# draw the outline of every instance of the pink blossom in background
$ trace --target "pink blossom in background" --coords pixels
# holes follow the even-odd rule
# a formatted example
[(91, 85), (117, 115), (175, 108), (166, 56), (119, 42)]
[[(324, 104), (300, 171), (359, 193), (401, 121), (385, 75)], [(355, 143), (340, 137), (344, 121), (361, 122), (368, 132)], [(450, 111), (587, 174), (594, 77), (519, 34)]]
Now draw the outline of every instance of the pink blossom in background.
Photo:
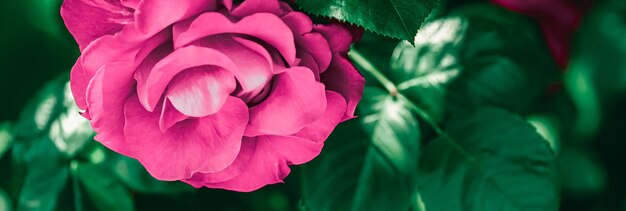
[(71, 87), (78, 106), (82, 109), (97, 133), (95, 139), (114, 151), (139, 160), (154, 177), (161, 180), (180, 180), (197, 187), (218, 188), (239, 191), (252, 191), (267, 185), (281, 182), (290, 172), (289, 166), (308, 162), (319, 154), (327, 137), (340, 122), (353, 118), (355, 108), (362, 95), (364, 80), (347, 58), (347, 52), (353, 40), (351, 32), (340, 24), (314, 25), (306, 14), (292, 10), (286, 3), (275, 0), (247, 0), (240, 4), (233, 4), (231, 0), (64, 0), (61, 13), (67, 27), (79, 44), (82, 54), (71, 71)]
[(570, 47), (570, 43), (585, 11), (591, 4), (592, 0), (490, 0), (494, 3), (506, 8), (526, 15), (534, 19), (539, 25), (557, 63), (563, 68), (567, 65), (569, 59)]

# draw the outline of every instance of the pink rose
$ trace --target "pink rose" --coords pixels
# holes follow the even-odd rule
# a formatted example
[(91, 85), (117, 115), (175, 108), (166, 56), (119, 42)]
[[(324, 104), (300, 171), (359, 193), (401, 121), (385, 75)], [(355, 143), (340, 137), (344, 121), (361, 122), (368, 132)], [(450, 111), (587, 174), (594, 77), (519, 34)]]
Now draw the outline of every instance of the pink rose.
[(78, 43), (82, 52), (71, 73), (71, 87), (77, 103), (97, 133), (95, 139), (114, 151), (139, 160), (154, 177), (161, 180), (181, 180), (196, 187), (220, 188), (238, 191), (253, 191), (265, 185), (281, 182), (290, 172), (289, 166), (308, 162), (319, 154), (325, 140), (337, 124), (353, 117), (355, 108), (362, 95), (364, 79), (346, 57), (352, 40), (351, 32), (339, 24), (322, 25), (313, 23), (307, 15), (292, 10), (287, 3), (276, 0), (247, 0), (235, 6), (231, 0), (65, 0), (61, 12), (67, 27)]
[(569, 60), (570, 43), (586, 9), (590, 7), (592, 0), (491, 0), (491, 2), (506, 8), (529, 16), (537, 21), (542, 31), (552, 53), (558, 65), (565, 68)]

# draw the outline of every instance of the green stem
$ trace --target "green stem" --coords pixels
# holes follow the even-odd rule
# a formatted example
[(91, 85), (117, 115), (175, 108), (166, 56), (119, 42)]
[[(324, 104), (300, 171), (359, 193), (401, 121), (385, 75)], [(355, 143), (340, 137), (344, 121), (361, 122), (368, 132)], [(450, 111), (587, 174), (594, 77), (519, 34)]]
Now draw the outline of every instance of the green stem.
[(349, 54), (349, 56), (355, 64), (356, 64), (362, 68), (359, 70), (366, 72), (374, 77), (377, 81), (381, 83), (388, 92), (393, 96), (397, 96), (399, 100), (404, 101), (414, 113), (432, 127), (435, 132), (445, 141), (467, 158), (469, 162), (475, 163), (474, 157), (459, 144), (450, 136), (441, 129), (435, 120), (431, 118), (429, 114), (414, 103), (401, 93), (398, 90), (394, 83), (389, 80), (379, 69), (366, 58), (356, 49), (352, 48)]
[(348, 54), (354, 63), (361, 67), (360, 71), (361, 70), (366, 72), (373, 76), (377, 81), (381, 83), (388, 92), (393, 96), (398, 94), (398, 90), (393, 82), (386, 78), (384, 74), (380, 71), (356, 49), (352, 48)]
[(445, 141), (454, 148), (460, 153), (468, 159), (468, 161), (473, 163), (475, 162), (475, 158), (459, 144), (449, 135), (439, 127), (435, 120), (432, 119), (428, 113), (420, 108), (403, 95), (399, 93), (398, 98), (404, 101), (410, 108), (412, 110), (423, 120), (432, 127), (435, 132)]

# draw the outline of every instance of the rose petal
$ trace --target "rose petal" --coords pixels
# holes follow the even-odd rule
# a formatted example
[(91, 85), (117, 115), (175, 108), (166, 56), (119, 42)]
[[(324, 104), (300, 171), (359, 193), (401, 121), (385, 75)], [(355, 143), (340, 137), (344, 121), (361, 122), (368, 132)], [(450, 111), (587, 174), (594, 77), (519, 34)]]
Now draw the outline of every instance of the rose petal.
[(554, 0), (550, 1), (538, 0), (516, 1), (508, 0), (490, 0), (494, 3), (502, 6), (508, 9), (522, 13), (541, 20), (541, 23), (546, 23), (554, 26), (563, 27), (574, 27), (578, 21), (581, 12), (572, 1), (566, 0)]
[[(291, 12), (281, 18), (293, 31), (296, 42), (298, 46), (298, 51), (304, 51), (311, 55), (314, 59), (320, 72), (325, 71), (329, 65), (332, 57), (332, 53), (325, 37), (320, 34), (315, 32), (311, 32), (313, 29), (313, 24), (310, 18), (306, 14), (299, 12)], [(298, 58), (304, 59), (299, 56)]]
[(555, 27), (543, 24), (540, 24), (540, 28), (543, 30), (544, 36), (555, 60), (558, 65), (563, 68), (566, 68), (569, 59), (570, 45), (570, 31), (564, 30), (555, 29)]
[(120, 0), (121, 4), (127, 7), (134, 9), (136, 9), (141, 0)]
[(305, 14), (300, 12), (290, 12), (280, 18), (292, 29), (292, 30), (294, 34), (299, 35), (303, 35), (312, 31), (313, 29), (313, 23), (311, 19)]
[(257, 105), (264, 100), (265, 100), (271, 91), (271, 83), (267, 83), (265, 87), (259, 90), (259, 92), (252, 92), (247, 95), (236, 95), (239, 97), (250, 106), (254, 106)]
[(541, 29), (553, 55), (558, 65), (565, 69), (569, 57), (570, 41), (582, 18), (585, 8), (590, 8), (590, 4), (594, 1), (582, 0), (584, 1), (556, 0), (551, 1), (533, 0), (522, 1), (502, 0), (491, 0), (491, 2), (506, 8), (529, 16), (533, 18), (538, 22)]
[(121, 31), (125, 24), (132, 21), (133, 13), (132, 9), (126, 7), (115, 1), (99, 0), (64, 0), (61, 9), (61, 15), (68, 29), (77, 42), (81, 51), (90, 43), (100, 37), (106, 35), (111, 35)]
[[(295, 135), (289, 137), (275, 136), (261, 136), (253, 138), (245, 138), (242, 144), (242, 150), (236, 161), (224, 172), (217, 174), (204, 174), (186, 182), (198, 187), (204, 186), (212, 188), (219, 188), (244, 192), (253, 191), (269, 184), (280, 183), (290, 172), (288, 165), (297, 165), (305, 163), (318, 156), (323, 146), (323, 143), (338, 123), (342, 121), (346, 106), (345, 100), (338, 94), (331, 91), (327, 91), (327, 98), (328, 106), (322, 117), (313, 123), (307, 126)], [(231, 176), (230, 180), (217, 180), (218, 176), (222, 176), (227, 175)]]
[(276, 135), (289, 135), (298, 131), (308, 124), (315, 121), (322, 115), (326, 108), (326, 99), (324, 85), (316, 81), (314, 75), (308, 68), (300, 67), (293, 67), (275, 77), (273, 81), (271, 93), (264, 101), (250, 109), (250, 120), (245, 135), (250, 136), (267, 135), (271, 134)]
[(178, 49), (167, 56), (157, 63), (146, 78), (138, 78), (137, 93), (141, 103), (149, 111), (153, 111), (162, 95), (162, 94), (169, 83), (177, 74), (189, 68), (201, 66), (212, 65), (228, 70), (232, 70), (234, 72), (238, 71), (232, 60), (222, 53), (213, 49), (195, 46), (190, 46)]
[[(342, 96), (337, 93), (331, 91), (327, 91), (327, 98), (328, 106), (322, 117), (315, 122), (308, 125), (299, 132), (291, 137), (274, 137), (269, 139), (277, 139), (284, 138), (284, 141), (288, 141), (295, 140), (299, 142), (304, 139), (312, 141), (310, 142), (304, 142), (305, 147), (296, 149), (305, 149), (303, 154), (300, 153), (296, 156), (284, 153), (277, 153), (267, 159), (273, 158), (277, 161), (271, 163), (281, 163), (280, 165), (271, 165), (271, 167), (280, 167), (278, 169), (265, 168), (261, 170), (268, 170), (270, 175), (280, 175), (275, 177), (267, 177), (260, 180), (255, 184), (250, 183), (246, 184), (242, 188), (238, 182), (231, 182), (220, 184), (219, 187), (224, 189), (244, 191), (250, 191), (268, 184), (280, 182), (288, 173), (281, 172), (285, 166), (281, 162), (288, 164), (298, 164), (307, 162), (319, 153), (317, 147), (322, 148), (321, 143), (325, 141), (337, 124), (341, 122), (345, 112), (346, 107), (346, 103)], [(257, 140), (245, 138), (242, 144), (242, 148), (238, 157), (234, 163), (225, 170), (217, 173), (197, 174), (190, 179), (184, 181), (198, 188), (205, 185), (209, 187), (215, 187), (214, 183), (224, 182), (242, 174), (245, 171), (250, 171), (251, 167), (255, 163), (250, 163), (256, 148)], [(248, 174), (268, 174), (265, 172), (252, 172)], [(280, 152), (281, 148), (275, 148), (275, 150)], [(238, 178), (234, 180), (241, 180), (245, 178)], [(256, 160), (261, 156), (255, 156)], [(286, 159), (281, 161), (281, 157)], [(319, 144), (311, 144), (311, 142)], [(258, 160), (253, 162), (259, 162)]]
[[(255, 42), (241, 37), (233, 36), (232, 38), (241, 45), (242, 45), (262, 56), (266, 61), (269, 65), (275, 63), (267, 49), (266, 48), (258, 43)], [(270, 70), (271, 68), (272, 73), (276, 74), (281, 73), (285, 70), (284, 69), (276, 68), (275, 69), (274, 65), (270, 65)]]
[(130, 148), (135, 149), (132, 156), (141, 162), (152, 176), (160, 180), (179, 180), (189, 178), (197, 172), (209, 173), (222, 171), (232, 164), (239, 153), (243, 132), (245, 128), (245, 124), (248, 120), (248, 113), (246, 105), (239, 99), (230, 96), (223, 108), (216, 114), (200, 118), (189, 119), (178, 123), (165, 132), (161, 131), (158, 124), (160, 114), (146, 111), (135, 95), (129, 99), (124, 107), (125, 124), (124, 133)]
[(183, 114), (192, 117), (201, 117), (213, 114), (219, 111), (225, 103), (230, 94), (236, 89), (236, 83), (233, 76), (229, 71), (211, 66), (202, 66), (188, 69), (180, 73), (171, 80), (166, 96), (175, 108)]
[(227, 10), (230, 11), (232, 10), (233, 5), (233, 1), (231, 0), (222, 0), (222, 3)]
[[(291, 7), (288, 2), (283, 1), (279, 1), (279, 5), (280, 4), (282, 10), (286, 13), (294, 11)], [(295, 3), (295, 0), (287, 0), (291, 3)]]
[(159, 120), (159, 128), (160, 128), (162, 132), (166, 132), (167, 130), (168, 129), (177, 123), (187, 119), (190, 117), (188, 116), (183, 114), (174, 108), (170, 101), (166, 98), (164, 98), (163, 103), (161, 114)]
[(258, 13), (271, 13), (279, 16), (283, 14), (281, 7), (278, 0), (245, 0), (231, 12), (231, 16), (232, 15), (236, 17), (243, 18), (250, 15)]
[(346, 111), (347, 107), (346, 100), (339, 94), (335, 92), (331, 91), (326, 91), (326, 96), (328, 104), (326, 110), (322, 116), (316, 121), (306, 126), (296, 134), (292, 135), (293, 136), (304, 138), (312, 141), (320, 143), (325, 141), (337, 125), (341, 122), (345, 120), (344, 118)]
[(327, 89), (334, 91), (342, 95), (347, 100), (347, 108), (344, 120), (354, 118), (354, 114), (356, 107), (362, 96), (365, 84), (365, 81), (363, 77), (348, 59), (342, 55), (335, 54), (328, 70), (321, 75), (321, 81), (325, 84)]
[(319, 70), (321, 74), (328, 68), (331, 62), (332, 56), (331, 48), (328, 44), (327, 40), (321, 35), (317, 33), (309, 33), (304, 35), (298, 39), (296, 39), (301, 51), (303, 50), (310, 54), (314, 59)]
[(263, 13), (259, 13), (248, 16), (242, 19), (237, 23), (233, 23), (221, 13), (211, 12), (204, 13), (197, 17), (186, 30), (179, 35), (174, 42), (176, 48), (190, 44), (199, 39), (218, 34), (229, 33), (243, 34), (258, 38), (262, 40), (278, 50), (290, 65), (295, 64), (296, 58), (295, 56), (296, 52), (293, 35), (288, 26), (279, 18), (273, 14)]
[(243, 93), (253, 92), (256, 90), (262, 89), (271, 78), (273, 74), (273, 62), (268, 52), (260, 45), (248, 40), (240, 38), (235, 39), (232, 35), (220, 35), (204, 39), (195, 44), (214, 49), (229, 57), (237, 67), (237, 71), (232, 71), (241, 87)]
[(241, 174), (241, 172), (245, 170), (253, 155), (256, 147), (256, 142), (251, 140), (243, 139), (240, 151), (235, 161), (228, 167), (222, 171), (211, 173), (198, 173), (194, 174), (190, 179), (181, 180), (197, 188), (203, 187), (205, 183), (214, 183), (223, 182), (231, 179)]
[(165, 42), (160, 46), (152, 50), (138, 66), (135, 72), (134, 78), (138, 81), (143, 82), (147, 80), (150, 75), (150, 73), (156, 64), (173, 52), (173, 48), (171, 43)]
[(178, 0), (174, 1), (168, 0), (145, 0), (138, 4), (138, 8), (135, 14), (136, 26), (139, 31), (148, 36), (155, 34), (159, 32), (168, 26), (176, 22), (198, 14), (204, 11), (212, 11), (216, 10), (218, 5), (216, 0)]
[(98, 71), (90, 82), (87, 91), (86, 97), (91, 119), (91, 124), (96, 134), (95, 139), (110, 149), (127, 156), (131, 153), (123, 133), (124, 121), (123, 108), (127, 98), (131, 95), (135, 85), (133, 78), (133, 63), (111, 63), (104, 66)]
[(79, 59), (74, 65), (71, 70), (70, 75), (70, 85), (72, 93), (78, 108), (86, 112), (88, 110), (86, 98), (86, 89), (91, 79), (86, 75), (82, 65)]
[(328, 41), (330, 46), (333, 53), (339, 52), (340, 53), (346, 53), (349, 51), (353, 38), (351, 32), (340, 24), (333, 24), (323, 25), (319, 24), (314, 26), (314, 31), (318, 32), (324, 36)]
[(138, 64), (152, 51), (168, 39), (169, 35), (164, 31), (147, 40), (140, 45), (137, 43), (127, 42), (126, 33), (119, 33), (115, 35), (106, 35), (93, 42), (85, 49), (72, 70), (71, 76), (72, 80), (78, 79), (80, 81), (72, 82), (71, 89), (80, 107), (81, 100), (81, 96), (87, 88), (87, 84), (83, 81), (88, 81), (94, 77), (95, 73), (108, 63), (121, 62), (134, 64)]
[(298, 50), (297, 56), (301, 59), (300, 64), (299, 62), (298, 66), (303, 66), (309, 68), (314, 73), (316, 81), (320, 81), (320, 71), (319, 67), (317, 63), (311, 54), (302, 50)]
[(271, 184), (280, 183), (290, 173), (290, 169), (288, 165), (298, 165), (309, 161), (316, 157), (321, 151), (324, 143), (316, 143), (306, 139), (295, 137), (267, 136), (260, 136), (252, 138), (245, 138), (243, 144), (255, 144), (254, 152), (245, 169), (241, 171), (241, 174), (228, 181), (213, 183), (206, 183), (205, 186), (211, 188), (218, 188), (244, 192), (248, 192), (256, 190), (266, 185)]
[[(191, 25), (195, 19), (196, 18), (191, 18), (175, 23), (172, 27), (172, 41), (174, 41), (178, 40), (179, 36), (188, 30)], [(176, 48), (185, 47), (185, 45), (176, 45), (178, 46), (173, 46)]]

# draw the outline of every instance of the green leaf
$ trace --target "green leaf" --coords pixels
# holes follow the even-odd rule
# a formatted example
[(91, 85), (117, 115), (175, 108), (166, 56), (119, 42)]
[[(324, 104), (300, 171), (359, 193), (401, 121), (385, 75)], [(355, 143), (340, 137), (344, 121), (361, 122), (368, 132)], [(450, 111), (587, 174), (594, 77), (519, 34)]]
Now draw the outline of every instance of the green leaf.
[(298, 5), (308, 12), (315, 14), (333, 18), (355, 24), (363, 27), (368, 30), (388, 36), (406, 40), (412, 40), (422, 23), (436, 6), (440, 0), (416, 0), (412, 1), (402, 0), (370, 0), (366, 1), (358, 0), (297, 0)]
[(87, 143), (93, 143), (93, 132), (87, 120), (79, 114), (79, 110), (72, 97), (67, 76), (63, 75), (47, 84), (29, 103), (22, 113), (15, 129), (15, 144), (13, 157), (18, 166), (23, 166), (25, 170), (24, 175), (13, 175), (19, 178), (24, 178), (18, 201), (18, 210), (56, 210), (61, 192), (65, 189), (69, 175), (69, 162), (84, 149)]
[(131, 190), (141, 193), (174, 194), (176, 193), (191, 192), (195, 190), (192, 186), (181, 182), (160, 181), (151, 176), (143, 166), (136, 160), (116, 153), (101, 147), (101, 148), (107, 155), (107, 168), (112, 172), (114, 177), (121, 181), (124, 185), (128, 186)]
[[(375, 66), (380, 68), (389, 66), (389, 61), (396, 45), (397, 45), (400, 40), (387, 37), (379, 35), (366, 31), (365, 31), (362, 36), (361, 40), (353, 45), (353, 49), (355, 49), (362, 53), (365, 58)], [(372, 86), (376, 86), (378, 82), (374, 79), (368, 74), (362, 74), (365, 78), (366, 85)], [(353, 53), (354, 51), (350, 52)]]
[(487, 5), (476, 5), (457, 10), (442, 18), (433, 20), (422, 27), (416, 37), (414, 46), (407, 42), (402, 42), (396, 47), (391, 60), (391, 70), (388, 75), (400, 91), (425, 110), (435, 119), (440, 121), (445, 117), (446, 111), (477, 105), (491, 105), (505, 108), (518, 112), (526, 112), (543, 94), (546, 88), (558, 72), (538, 31), (530, 22), (517, 15), (496, 7)]
[(559, 203), (559, 191), (558, 180), (555, 168), (555, 159), (547, 141), (542, 138), (531, 125), (519, 116), (498, 108), (486, 107), (481, 107), (460, 112), (450, 120), (446, 128), (446, 134), (428, 145), (425, 149), (420, 161), (420, 192), (427, 210), (444, 210), (448, 211), (463, 210), (467, 211), (512, 210), (557, 210)]
[(552, 150), (557, 154), (560, 152), (561, 145), (560, 134), (560, 123), (559, 119), (555, 116), (546, 114), (536, 115), (527, 116), (526, 118), (529, 123), (534, 126), (539, 134), (549, 143)]
[(13, 154), (16, 161), (26, 167), (26, 175), (22, 176), (24, 183), (20, 192), (17, 207), (18, 210), (26, 210), (49, 211), (54, 210), (57, 205), (59, 195), (66, 185), (68, 178), (68, 169), (66, 161), (61, 153), (56, 148), (49, 138), (44, 136), (39, 138), (21, 139), (18, 137), (15, 144)]
[[(68, 160), (91, 138), (91, 131), (77, 130), (86, 126), (76, 124), (85, 124), (84, 118), (75, 116), (78, 112), (71, 97), (67, 76), (63, 76), (48, 83), (28, 104), (21, 114), (20, 119), (16, 124), (15, 131), (15, 140), (13, 154), (13, 161), (19, 166), (23, 167), (26, 171), (13, 176), (21, 179), (23, 183), (19, 196), (17, 206), (18, 210), (52, 210), (56, 209), (60, 194), (66, 186), (69, 174)], [(89, 135), (83, 135), (83, 133), (90, 133)]]
[(314, 160), (304, 165), (302, 169), (303, 194), (304, 210), (318, 211), (333, 210), (351, 210), (352, 202), (356, 192), (356, 187), (361, 184), (358, 178), (362, 171), (365, 161), (364, 157), (368, 150), (368, 138), (362, 130), (358, 120), (350, 120), (339, 125), (333, 132), (327, 140), (321, 154)]
[(362, 124), (366, 131), (371, 133), (371, 138), (364, 137), (359, 128), (351, 121), (340, 126), (329, 139), (321, 155), (314, 161), (306, 165), (304, 175), (304, 198), (307, 209), (313, 210), (407, 210), (417, 195), (417, 162), (419, 154), (419, 130), (417, 120), (402, 102), (378, 88), (367, 87), (364, 95), (364, 99), (360, 104)]
[(608, 176), (604, 166), (596, 156), (584, 148), (565, 148), (559, 155), (557, 159), (562, 182), (563, 184), (563, 189), (569, 193), (588, 196), (592, 195), (599, 194), (605, 189), (608, 182)]
[(103, 166), (95, 164), (83, 164), (73, 163), (72, 168), (78, 178), (88, 194), (89, 197), (94, 204), (99, 210), (108, 211), (130, 211), (134, 210), (134, 203), (130, 191), (119, 181), (112, 176), (108, 168), (103, 168)]
[(582, 140), (589, 140), (600, 128), (603, 116), (612, 116), (607, 111), (615, 110), (610, 107), (618, 103), (626, 93), (626, 59), (626, 41), (623, 36), (626, 31), (626, 5), (622, 0), (621, 5), (618, 1), (600, 4), (588, 15), (580, 28), (565, 79), (565, 86), (576, 106), (578, 115), (573, 129), (575, 136)]
[(120, 181), (125, 186), (134, 192), (154, 194), (170, 194), (195, 191), (196, 189), (189, 185), (181, 182), (160, 181), (152, 177), (142, 165), (135, 159), (124, 156), (105, 147), (98, 142), (93, 142), (84, 153), (81, 153), (78, 159), (87, 161), (86, 163), (97, 165), (109, 172), (107, 176)]
[(19, 8), (24, 9), (23, 13), (28, 14), (25, 17), (29, 23), (46, 33), (50, 36), (57, 38), (62, 38), (64, 30), (63, 23), (60, 17), (59, 12), (62, 1), (60, 0), (25, 0), (20, 2), (24, 5)]
[(65, 157), (72, 158), (91, 141), (94, 134), (88, 120), (80, 115), (80, 111), (74, 101), (66, 75), (51, 82), (33, 99), (22, 113), (20, 121), (17, 128), (18, 135), (25, 137), (31, 137), (46, 136), (52, 141), (59, 151), (63, 153)]
[(10, 198), (6, 192), (0, 188), (0, 210), (7, 211), (11, 211), (13, 208), (12, 203)]
[(40, 136), (48, 130), (50, 124), (62, 108), (59, 102), (63, 97), (63, 86), (61, 80), (57, 80), (48, 83), (38, 92), (36, 96), (31, 99), (27, 105), (21, 112), (19, 120), (16, 125), (16, 135), (22, 137), (36, 137)]
[(84, 148), (88, 142), (93, 142), (92, 138), (95, 134), (87, 119), (80, 115), (80, 111), (75, 102), (71, 92), (69, 80), (65, 84), (63, 94), (63, 98), (59, 100), (62, 104), (63, 108), (56, 118), (51, 123), (48, 134), (55, 146), (69, 158), (73, 157), (78, 152)]
[[(46, 85), (22, 112), (20, 121), (16, 125), (16, 141), (13, 155), (16, 162), (26, 168), (24, 184), (19, 197), (18, 208), (25, 210), (54, 210), (61, 191), (66, 187), (71, 162), (74, 175), (82, 183), (95, 206), (102, 210), (132, 210), (134, 206), (131, 195), (131, 190), (143, 193), (176, 193), (195, 190), (188, 185), (178, 182), (163, 182), (152, 178), (144, 168), (135, 160), (111, 151), (93, 140), (94, 133), (87, 119), (82, 117), (72, 97), (67, 76), (63, 76)], [(74, 199), (79, 207), (83, 202), (78, 194)], [(76, 188), (74, 192), (81, 190)]]
[(9, 122), (2, 122), (4, 123), (0, 123), (0, 158), (2, 158), (2, 157), (7, 150), (12, 146), (14, 138), (13, 129), (12, 124)]

